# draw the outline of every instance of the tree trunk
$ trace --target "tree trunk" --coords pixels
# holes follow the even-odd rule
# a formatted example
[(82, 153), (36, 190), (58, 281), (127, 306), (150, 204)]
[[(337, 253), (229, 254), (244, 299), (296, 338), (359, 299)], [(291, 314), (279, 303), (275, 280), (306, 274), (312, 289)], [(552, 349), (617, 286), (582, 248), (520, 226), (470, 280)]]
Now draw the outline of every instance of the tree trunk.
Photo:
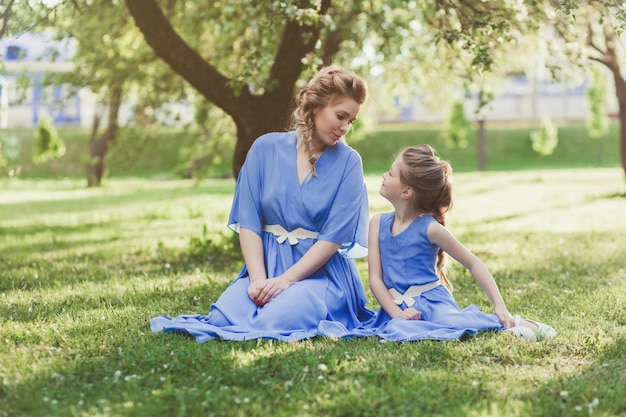
[[(248, 87), (235, 91), (231, 85), (230, 80), (202, 57), (185, 42), (174, 29), (160, 8), (156, 0), (125, 0), (128, 9), (146, 41), (156, 54), (209, 101), (219, 107), (232, 117), (237, 128), (237, 141), (233, 158), (233, 175), (237, 176), (251, 145), (259, 135), (274, 130), (285, 130), (285, 121), (293, 107), (295, 95), (294, 88), (304, 68), (303, 59), (314, 50), (320, 35), (320, 26), (304, 24), (295, 20), (287, 20), (282, 30), (281, 40), (274, 57), (274, 62), (269, 72), (263, 94), (254, 96)], [(331, 0), (321, 0), (319, 13), (323, 15), (329, 10)]]
[(98, 115), (94, 116), (94, 121), (89, 148), (89, 160), (87, 172), (87, 183), (88, 187), (97, 187), (101, 186), (106, 166), (106, 159), (110, 145), (116, 138), (119, 128), (117, 120), (121, 103), (122, 93), (121, 87), (114, 87), (111, 92), (108, 108), (108, 124), (102, 135), (98, 136), (98, 131), (101, 117)]
[(289, 115), (289, 109), (285, 109), (282, 116), (279, 114), (275, 114), (274, 110), (279, 107), (277, 102), (275, 106), (268, 102), (268, 105), (259, 107), (254, 106), (248, 111), (246, 111), (236, 117), (233, 117), (236, 126), (237, 134), (237, 139), (233, 156), (232, 165), (233, 175), (236, 179), (245, 160), (247, 154), (254, 141), (260, 136), (265, 133), (275, 131), (282, 131), (286, 130), (287, 119)]
[(611, 68), (613, 72), (619, 109), (620, 133), (620, 148), (621, 162), (625, 178), (626, 181), (626, 81), (622, 76), (618, 65), (616, 63), (615, 69)]
[(479, 116), (477, 120), (479, 129), (478, 129), (477, 152), (479, 168), (480, 171), (484, 171), (487, 170), (487, 143), (485, 125), (485, 121), (484, 116)]
[[(626, 100), (619, 100), (619, 109), (620, 131), (620, 144), (621, 162), (624, 173), (625, 179), (626, 181)], [(626, 94), (626, 84), (622, 78), (622, 83), (625, 84), (623, 94)]]
[[(613, 75), (619, 110), (620, 132), (620, 149), (621, 163), (626, 181), (626, 81), (622, 75), (615, 45), (616, 40), (613, 32), (605, 32), (606, 50), (602, 52), (602, 58), (596, 60), (607, 66), (611, 71)], [(600, 52), (599, 48), (594, 48)]]

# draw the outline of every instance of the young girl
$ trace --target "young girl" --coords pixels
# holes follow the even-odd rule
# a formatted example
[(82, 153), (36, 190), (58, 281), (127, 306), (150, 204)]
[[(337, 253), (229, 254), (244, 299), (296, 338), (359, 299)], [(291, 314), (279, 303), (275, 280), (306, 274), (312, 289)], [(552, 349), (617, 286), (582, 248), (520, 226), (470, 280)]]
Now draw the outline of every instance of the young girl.
[[(482, 330), (509, 331), (519, 337), (533, 341), (556, 337), (556, 331), (548, 325), (511, 315), (508, 310), (493, 278), (483, 262), (462, 245), (445, 227), (445, 214), (452, 206), (450, 174), (452, 170), (449, 164), (438, 157), (429, 145), (420, 145), (405, 149), (384, 175), (380, 193), (394, 206), (394, 212), (379, 214), (372, 217), (369, 229), (369, 281), (372, 291), (382, 308), (378, 311), (371, 329), (381, 338), (395, 341), (433, 339), (438, 340), (451, 340), (473, 335)], [(444, 258), (446, 253), (465, 266), (471, 273), (495, 307), (495, 314), (485, 314), (474, 304), (462, 310), (451, 294), (451, 286), (443, 270)]]

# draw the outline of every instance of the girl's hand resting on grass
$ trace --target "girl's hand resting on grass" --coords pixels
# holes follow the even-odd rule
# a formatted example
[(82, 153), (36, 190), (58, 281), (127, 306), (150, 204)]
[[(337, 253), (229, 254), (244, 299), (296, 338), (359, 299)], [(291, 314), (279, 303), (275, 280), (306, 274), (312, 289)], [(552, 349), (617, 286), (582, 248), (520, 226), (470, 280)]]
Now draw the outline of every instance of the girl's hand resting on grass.
[(495, 308), (495, 313), (506, 328), (509, 328), (515, 326), (515, 321), (514, 317), (510, 314), (506, 308)]
[(407, 320), (421, 320), (421, 312), (415, 309), (415, 308), (410, 307), (402, 311), (401, 314), (397, 317), (406, 319)]

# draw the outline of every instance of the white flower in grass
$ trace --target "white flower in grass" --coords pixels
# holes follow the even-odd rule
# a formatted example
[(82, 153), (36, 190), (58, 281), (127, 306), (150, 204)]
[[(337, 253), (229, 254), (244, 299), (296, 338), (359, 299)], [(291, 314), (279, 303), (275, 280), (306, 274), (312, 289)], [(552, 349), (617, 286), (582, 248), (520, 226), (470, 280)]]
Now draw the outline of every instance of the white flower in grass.
[(579, 412), (582, 411), (582, 406), (578, 405), (574, 407), (574, 410)]
[(587, 405), (591, 413), (591, 410), (599, 405), (599, 399), (596, 397), (595, 397), (592, 402)]
[(326, 364), (320, 363), (317, 368), (320, 372), (326, 372), (327, 370), (328, 369)]
[(560, 396), (565, 399), (566, 398), (568, 397), (568, 391), (564, 390), (562, 391), (560, 391)]
[(122, 373), (120, 370), (116, 370), (114, 374), (114, 381), (118, 381)]

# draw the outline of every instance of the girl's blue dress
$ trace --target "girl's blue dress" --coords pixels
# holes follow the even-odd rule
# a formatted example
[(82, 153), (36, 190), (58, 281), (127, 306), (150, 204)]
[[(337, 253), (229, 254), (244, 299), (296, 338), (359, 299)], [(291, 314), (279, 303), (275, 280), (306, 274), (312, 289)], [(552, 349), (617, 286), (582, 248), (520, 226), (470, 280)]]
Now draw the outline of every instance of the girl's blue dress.
[[(211, 307), (208, 315), (185, 315), (174, 318), (164, 316), (153, 318), (150, 324), (154, 332), (184, 331), (194, 336), (199, 343), (213, 339), (242, 340), (266, 338), (288, 341), (295, 341), (320, 335), (335, 336), (345, 333), (371, 319), (373, 312), (365, 308), (366, 298), (360, 277), (352, 258), (367, 256), (368, 199), (364, 181), (361, 157), (343, 141), (325, 149), (316, 164), (317, 175), (299, 183), (296, 162), (296, 134), (292, 132), (270, 133), (259, 137), (251, 148), (238, 178), (228, 226), (237, 232), (243, 227), (256, 232), (263, 240), (267, 273), (269, 278), (277, 277), (299, 260), (318, 239), (342, 244), (341, 249), (320, 269), (307, 278), (293, 284), (265, 306), (259, 307), (248, 297), (249, 276), (245, 265), (238, 276)], [(309, 232), (319, 232), (318, 238), (288, 239), (281, 242), (274, 233), (263, 231), (264, 225), (279, 225), (288, 232), (301, 228)]]
[[(474, 335), (478, 332), (489, 330), (500, 331), (505, 329), (497, 315), (484, 313), (474, 304), (462, 310), (445, 286), (441, 285), (412, 298), (416, 302), (411, 306), (422, 313), (422, 320), (408, 320), (401, 318), (392, 318), (381, 307), (373, 320), (357, 329), (345, 332), (342, 336), (365, 336), (376, 335), (381, 338), (392, 341), (440, 340), (455, 340)], [(391, 234), (394, 218), (394, 212), (380, 214), (379, 244), (383, 274), (383, 280), (387, 288), (394, 288), (403, 295), (410, 286), (427, 284), (439, 280), (436, 271), (436, 261), (439, 247), (430, 243), (427, 234), (428, 223), (436, 220), (429, 215), (418, 217), (403, 231), (395, 236)], [(407, 305), (404, 301), (399, 307), (406, 309)]]

